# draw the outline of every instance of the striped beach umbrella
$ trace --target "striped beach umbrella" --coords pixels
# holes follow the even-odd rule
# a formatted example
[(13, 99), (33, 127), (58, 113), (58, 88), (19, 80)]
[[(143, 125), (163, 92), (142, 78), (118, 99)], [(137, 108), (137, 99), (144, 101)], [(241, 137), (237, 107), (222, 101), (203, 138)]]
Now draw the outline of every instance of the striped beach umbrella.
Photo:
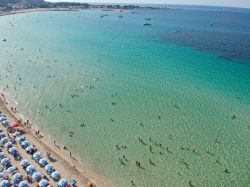
[(9, 158), (4, 158), (1, 160), (1, 164), (4, 165), (5, 165), (10, 162)]
[(15, 184), (17, 184), (21, 182), (22, 180), (22, 175), (19, 173), (15, 173), (12, 178)]
[(13, 146), (11, 142), (8, 142), (3, 145), (8, 149), (12, 147)]
[(5, 174), (2, 172), (0, 172), (0, 179), (2, 179)]
[(32, 174), (32, 179), (38, 182), (42, 179), (42, 175), (40, 173), (36, 172)]
[(21, 143), (21, 147), (24, 149), (28, 147), (29, 146), (29, 142), (28, 141), (24, 141)]
[(7, 171), (9, 173), (14, 173), (16, 170), (16, 168), (12, 166), (8, 168)]
[(39, 161), (39, 165), (42, 167), (46, 166), (48, 163), (49, 162), (45, 159), (42, 159), (42, 157)]
[(7, 137), (3, 137), (1, 140), (2, 143), (4, 144), (8, 142), (9, 140)]
[(22, 165), (20, 166), (27, 167), (29, 165), (29, 161), (27, 160), (22, 160), (20, 164)]
[(28, 167), (27, 165), (26, 172), (31, 175), (36, 172), (36, 170), (34, 166), (33, 165), (29, 165)]
[(26, 181), (21, 181), (18, 186), (19, 187), (28, 187), (29, 186), (27, 181), (25, 180)]
[(41, 158), (41, 153), (39, 152), (37, 152), (33, 154), (32, 158), (37, 161)]
[(62, 179), (58, 182), (58, 187), (66, 187), (68, 184), (68, 180), (64, 178)]
[(15, 147), (11, 147), (8, 151), (9, 151), (9, 153), (13, 155), (17, 153), (17, 151)]
[(20, 143), (24, 141), (25, 139), (25, 137), (23, 136), (18, 136), (17, 139)]
[(2, 131), (0, 134), (0, 139), (4, 138), (5, 136), (5, 135)]
[(56, 171), (54, 171), (51, 175), (51, 177), (55, 180), (59, 180), (61, 176), (60, 172)]
[(46, 187), (50, 184), (49, 183), (46, 179), (42, 179), (39, 183), (39, 187)]
[(0, 122), (6, 121), (8, 119), (4, 116), (1, 116), (0, 118)]
[(7, 156), (4, 152), (0, 152), (0, 159), (6, 158)]
[(10, 187), (11, 185), (10, 181), (6, 180), (4, 180), (0, 182), (0, 187)]
[(45, 166), (45, 170), (48, 171), (54, 169), (54, 166), (51, 164), (49, 164)]
[(9, 126), (9, 121), (7, 120), (3, 121), (2, 122), (3, 126), (6, 126), (4, 127)]
[(31, 154), (33, 150), (34, 152), (35, 148), (33, 146), (29, 146), (25, 149), (27, 153)]

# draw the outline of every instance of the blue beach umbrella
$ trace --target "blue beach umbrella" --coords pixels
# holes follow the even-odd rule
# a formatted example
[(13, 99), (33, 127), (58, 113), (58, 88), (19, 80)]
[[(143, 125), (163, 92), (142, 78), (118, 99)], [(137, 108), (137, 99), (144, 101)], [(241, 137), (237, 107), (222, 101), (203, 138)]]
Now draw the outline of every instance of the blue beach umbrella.
[(21, 133), (17, 131), (14, 133), (13, 134), (14, 139), (15, 138), (21, 135)]
[(66, 187), (68, 184), (68, 180), (64, 178), (62, 179), (58, 182), (58, 187)]
[(7, 171), (9, 173), (14, 173), (16, 171), (15, 167), (12, 166), (8, 168)]
[(8, 142), (9, 140), (7, 137), (3, 137), (1, 140), (2, 143), (4, 144)]
[(21, 147), (24, 149), (28, 147), (29, 146), (29, 142), (28, 141), (24, 141), (21, 143)]
[(1, 160), (1, 164), (4, 165), (5, 165), (10, 162), (9, 158), (4, 158)]
[(0, 182), (0, 187), (7, 187), (11, 186), (10, 182), (8, 180), (4, 180)]
[(42, 179), (39, 183), (39, 187), (46, 187), (50, 184), (49, 183), (46, 179)]
[(20, 143), (24, 141), (25, 139), (26, 138), (22, 136), (18, 136), (17, 139)]
[(18, 186), (19, 187), (28, 187), (29, 186), (27, 181), (21, 181)]
[(4, 127), (9, 126), (9, 121), (7, 120), (3, 121), (2, 122), (3, 126), (6, 126)]
[(45, 166), (45, 170), (48, 171), (50, 171), (54, 169), (54, 166), (51, 164), (49, 164)]
[(11, 147), (9, 150), (9, 153), (13, 155), (17, 153), (17, 151), (15, 147)]
[(8, 142), (3, 145), (8, 149), (12, 147), (13, 146), (11, 142)]
[(34, 166), (30, 165), (26, 168), (26, 172), (31, 175), (36, 172), (36, 170)]
[(8, 119), (6, 117), (2, 117), (0, 121), (4, 126), (4, 123), (8, 122)]
[(0, 152), (0, 159), (6, 158), (7, 156), (4, 152)]
[(38, 182), (42, 179), (42, 175), (40, 173), (36, 172), (32, 174), (32, 179)]
[(37, 152), (33, 154), (32, 158), (37, 161), (41, 158), (41, 153), (39, 152)]
[(0, 172), (0, 179), (2, 179), (5, 174), (2, 172)]
[(5, 136), (5, 135), (2, 131), (0, 134), (0, 139), (4, 138)]
[(56, 171), (54, 171), (51, 175), (51, 177), (55, 180), (59, 180), (61, 176), (60, 172)]
[(7, 120), (7, 118), (3, 115), (1, 115), (0, 120), (0, 122)]
[(21, 182), (22, 180), (22, 175), (19, 173), (15, 173), (12, 178), (15, 184), (17, 184)]
[(20, 164), (22, 165), (20, 166), (27, 167), (29, 165), (29, 161), (27, 160), (22, 160)]
[(42, 157), (39, 161), (39, 165), (42, 167), (46, 166), (48, 163), (49, 162), (45, 159), (42, 159)]
[(27, 152), (30, 154), (34, 149), (34, 147), (33, 146), (29, 146), (25, 149), (26, 151)]

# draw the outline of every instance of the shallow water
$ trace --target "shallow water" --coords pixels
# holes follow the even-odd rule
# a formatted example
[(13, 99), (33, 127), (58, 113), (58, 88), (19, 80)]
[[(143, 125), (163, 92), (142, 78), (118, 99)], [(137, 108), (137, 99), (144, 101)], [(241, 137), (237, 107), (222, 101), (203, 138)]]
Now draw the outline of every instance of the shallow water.
[[(80, 159), (117, 186), (130, 186), (131, 179), (139, 186), (147, 187), (158, 186), (187, 186), (190, 179), (195, 186), (246, 186), (250, 183), (249, 172), (250, 161), (249, 154), (250, 141), (248, 125), (250, 125), (250, 84), (249, 33), (250, 23), (243, 21), (250, 18), (249, 11), (240, 9), (230, 12), (230, 16), (219, 9), (183, 9), (171, 11), (139, 11), (133, 14), (129, 12), (104, 12), (96, 10), (75, 12), (44, 12), (15, 15), (0, 18), (0, 75), (0, 88), (12, 95), (22, 113), (53, 139), (65, 145)], [(143, 26), (145, 19), (151, 17), (151, 26)], [(115, 145), (126, 145), (127, 149), (117, 149)], [(120, 164), (119, 158), (124, 156), (128, 161), (123, 160), (124, 165)], [(138, 168), (135, 164), (136, 160), (140, 161), (142, 168)], [(139, 136), (148, 145), (144, 145), (138, 141)], [(177, 32), (182, 37), (173, 37)], [(101, 18), (104, 13), (110, 15)], [(148, 163), (150, 158), (154, 164)], [(8, 42), (2, 42), (5, 37)], [(243, 44), (237, 46), (237, 41)], [(216, 137), (220, 143), (215, 143)], [(227, 168), (230, 173), (224, 173)], [(151, 153), (148, 146), (152, 146)], [(209, 37), (213, 34), (217, 37)]]

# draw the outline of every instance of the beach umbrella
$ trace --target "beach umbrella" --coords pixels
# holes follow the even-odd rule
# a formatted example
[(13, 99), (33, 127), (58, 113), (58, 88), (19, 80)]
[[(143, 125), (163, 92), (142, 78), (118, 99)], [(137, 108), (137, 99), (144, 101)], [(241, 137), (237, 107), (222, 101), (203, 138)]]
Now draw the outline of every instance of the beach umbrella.
[(7, 171), (9, 173), (14, 173), (16, 170), (16, 168), (12, 166), (8, 168)]
[(46, 187), (50, 184), (49, 183), (46, 179), (42, 179), (39, 183), (39, 187)]
[(8, 180), (4, 180), (0, 182), (0, 187), (7, 187), (11, 186), (10, 182)]
[(12, 147), (13, 146), (11, 142), (8, 142), (3, 145), (8, 149)]
[(4, 138), (5, 136), (5, 135), (2, 131), (0, 134), (0, 139)]
[(20, 183), (22, 180), (22, 175), (19, 173), (15, 173), (12, 178), (15, 183), (16, 184)]
[(66, 187), (68, 184), (68, 180), (64, 178), (62, 179), (58, 182), (58, 187)]
[(9, 125), (9, 121), (7, 120), (3, 121), (2, 122), (3, 126), (8, 126)]
[(34, 147), (32, 146), (28, 146), (26, 149), (27, 152), (30, 153), (34, 150)]
[(13, 134), (14, 138), (15, 138), (21, 135), (21, 133), (17, 131), (14, 133)]
[(10, 162), (9, 158), (4, 158), (1, 160), (1, 164), (4, 165), (5, 165)]
[(37, 161), (41, 158), (41, 153), (39, 152), (37, 152), (33, 154), (32, 158)]
[(43, 167), (48, 164), (48, 161), (46, 159), (42, 159), (42, 157), (39, 161), (40, 166)]
[(3, 137), (1, 140), (2, 143), (4, 144), (8, 142), (9, 140), (7, 137)]
[(20, 166), (27, 167), (29, 165), (29, 161), (27, 160), (22, 160), (20, 164), (22, 165)]
[(20, 125), (17, 123), (10, 125), (14, 128), (18, 128)]
[(6, 175), (2, 172), (0, 172), (0, 179), (4, 177), (2, 176)]
[(55, 180), (59, 180), (59, 179), (61, 176), (60, 172), (56, 171), (54, 171), (51, 175), (51, 177)]
[(55, 169), (53, 168), (55, 167), (51, 164), (49, 164), (45, 166), (45, 170), (48, 171)]
[(1, 116), (0, 118), (0, 122), (6, 121), (8, 119), (4, 116)]
[(9, 153), (13, 155), (17, 153), (17, 151), (15, 147), (11, 147), (8, 151), (9, 151)]
[(7, 156), (4, 152), (0, 152), (0, 159), (6, 158)]
[(32, 174), (32, 179), (38, 182), (39, 181), (42, 179), (42, 175), (40, 173), (36, 172)]
[(26, 168), (26, 172), (31, 175), (36, 172), (36, 170), (34, 166), (30, 165)]
[(28, 187), (29, 186), (27, 181), (21, 181), (18, 186), (19, 187)]
[(21, 142), (25, 140), (25, 137), (21, 136), (18, 136), (17, 139), (20, 143)]
[(23, 141), (21, 144), (21, 145), (23, 149), (28, 147), (29, 146), (29, 142), (27, 141)]

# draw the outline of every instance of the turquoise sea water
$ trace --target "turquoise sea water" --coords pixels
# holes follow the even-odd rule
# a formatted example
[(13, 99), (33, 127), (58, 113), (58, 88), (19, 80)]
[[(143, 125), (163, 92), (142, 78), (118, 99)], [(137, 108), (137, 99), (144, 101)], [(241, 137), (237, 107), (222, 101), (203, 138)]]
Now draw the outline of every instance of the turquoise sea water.
[[(189, 8), (167, 11), (107, 12), (96, 10), (73, 12), (44, 12), (15, 15), (0, 18), (0, 89), (10, 94), (23, 114), (53, 139), (65, 145), (79, 159), (116, 186), (131, 186), (131, 179), (138, 186), (148, 187), (169, 186), (187, 186), (190, 179), (194, 186), (250, 186), (250, 131), (248, 127), (250, 123), (250, 25), (247, 21), (250, 17), (250, 11), (241, 9), (227, 10), (204, 8), (195, 9)], [(117, 149), (116, 145), (127, 145), (126, 149)], [(118, 161), (124, 155), (127, 161), (123, 159), (124, 165)], [(142, 168), (136, 166), (135, 161), (140, 161)], [(152, 26), (142, 26), (146, 22), (151, 22)], [(141, 138), (146, 145), (137, 140)], [(103, 13), (109, 15), (102, 18)], [(6, 37), (6, 42), (2, 41)]]

